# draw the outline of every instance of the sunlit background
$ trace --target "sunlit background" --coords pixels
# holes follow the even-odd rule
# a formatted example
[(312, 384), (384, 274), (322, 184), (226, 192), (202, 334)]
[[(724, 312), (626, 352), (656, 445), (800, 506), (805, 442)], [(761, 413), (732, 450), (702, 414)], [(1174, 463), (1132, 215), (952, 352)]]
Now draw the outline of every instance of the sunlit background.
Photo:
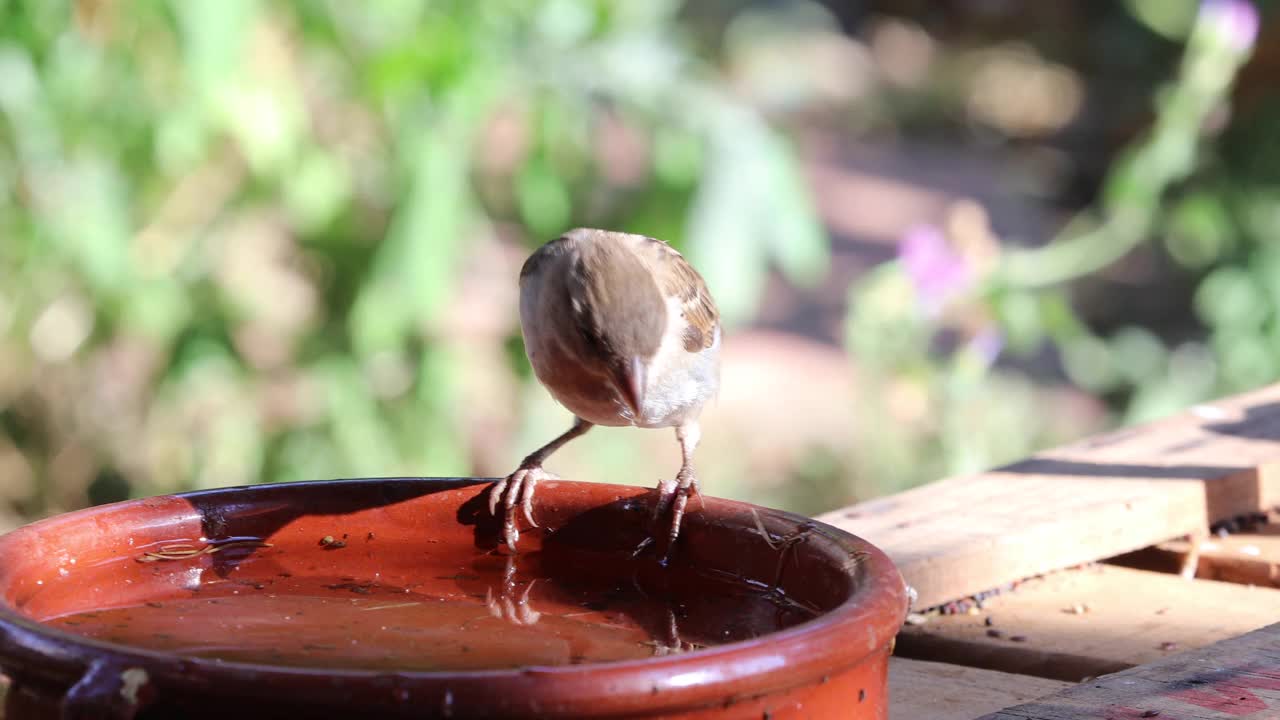
[[(1131, 0), (1109, 3), (672, 0), (296, 0), (0, 0), (0, 525), (126, 497), (225, 485), (355, 476), (506, 474), (524, 454), (567, 427), (568, 417), (532, 379), (520, 345), (515, 297), (517, 269), (531, 248), (576, 225), (654, 234), (681, 249), (706, 275), (728, 324), (721, 398), (706, 414), (698, 463), (705, 491), (811, 513), (962, 472), (977, 471), (1116, 424), (1135, 422), (1280, 378), (1280, 44), (1247, 0)], [(548, 466), (566, 477), (651, 485), (679, 467), (672, 432), (603, 428), (566, 447)]]

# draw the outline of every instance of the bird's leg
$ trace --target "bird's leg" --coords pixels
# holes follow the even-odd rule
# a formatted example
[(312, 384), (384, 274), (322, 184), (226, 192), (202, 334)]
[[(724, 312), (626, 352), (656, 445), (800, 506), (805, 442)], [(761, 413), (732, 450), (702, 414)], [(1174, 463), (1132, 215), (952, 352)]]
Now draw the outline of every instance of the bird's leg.
[(538, 527), (532, 516), (532, 501), (537, 481), (555, 477), (542, 468), (543, 461), (565, 444), (587, 432), (593, 424), (576, 417), (573, 427), (526, 457), (515, 471), (494, 485), (490, 490), (489, 503), (490, 513), (496, 515), (499, 502), (505, 507), (504, 539), (508, 547), (514, 552), (519, 535), (515, 519), (516, 506), (520, 507), (524, 517), (531, 526)]
[(681, 447), (682, 457), (682, 465), (674, 480), (663, 480), (658, 487), (659, 498), (655, 506), (654, 517), (656, 523), (664, 514), (670, 513), (670, 521), (667, 529), (668, 541), (664, 556), (668, 556), (679, 534), (682, 520), (690, 494), (698, 491), (698, 481), (693, 469), (692, 457), (700, 439), (700, 427), (696, 421), (691, 421), (676, 427), (676, 435)]

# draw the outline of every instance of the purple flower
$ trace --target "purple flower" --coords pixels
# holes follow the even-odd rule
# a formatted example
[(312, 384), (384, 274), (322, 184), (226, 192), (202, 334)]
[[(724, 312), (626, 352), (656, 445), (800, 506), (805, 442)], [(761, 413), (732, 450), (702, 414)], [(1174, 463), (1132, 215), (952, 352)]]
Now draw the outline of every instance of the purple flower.
[(1225, 40), (1228, 45), (1235, 50), (1242, 52), (1251, 48), (1256, 40), (1260, 21), (1258, 11), (1250, 0), (1204, 0), (1199, 11), (1199, 22), (1204, 23), (1219, 37)]
[(948, 301), (968, 288), (974, 279), (963, 257), (953, 250), (941, 230), (934, 225), (921, 225), (911, 228), (900, 241), (898, 255), (903, 268), (915, 289), (922, 308), (929, 314), (937, 314)]
[(976, 334), (969, 342), (970, 349), (988, 366), (994, 363), (1004, 348), (1004, 335), (1000, 330), (994, 327), (988, 327)]

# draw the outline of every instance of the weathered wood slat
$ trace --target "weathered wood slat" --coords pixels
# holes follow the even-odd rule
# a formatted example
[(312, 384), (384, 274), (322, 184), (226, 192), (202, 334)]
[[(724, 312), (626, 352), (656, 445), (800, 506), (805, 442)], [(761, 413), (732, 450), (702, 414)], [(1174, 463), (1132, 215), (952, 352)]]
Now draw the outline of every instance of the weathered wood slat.
[(1196, 578), (1280, 588), (1280, 524), (1273, 524), (1254, 532), (1229, 535), (1223, 538), (1211, 537), (1197, 543), (1187, 540), (1170, 541), (1111, 560), (1115, 564), (1162, 572), (1179, 573), (1186, 567), (1191, 569)]
[(905, 627), (898, 637), (897, 649), (903, 655), (1045, 676), (1074, 682), (1161, 659), (1180, 651), (1205, 646), (1280, 621), (1280, 590), (1251, 587), (1105, 565), (1058, 572), (1020, 584), (1016, 591), (989, 598), (980, 614), (931, 616), (925, 625)]
[(1203, 533), (1212, 521), (1280, 505), (1280, 389), (1279, 385), (1195, 408), (1160, 422), (1125, 429), (1040, 454), (1026, 461), (983, 474), (953, 478), (821, 515), (819, 519), (865, 538), (888, 552), (919, 596), (917, 607), (929, 607), (1034, 575), (1124, 553), (1187, 534)]
[(893, 657), (889, 668), (890, 720), (968, 720), (1013, 704), (1022, 703), (1063, 690), (1069, 683), (1022, 675)]
[(1280, 717), (1280, 623), (1205, 648), (1175, 655), (1160, 661), (1096, 679), (1034, 702), (1018, 705), (984, 716), (978, 720), (1142, 720), (1150, 718), (1161, 720), (1269, 720)]

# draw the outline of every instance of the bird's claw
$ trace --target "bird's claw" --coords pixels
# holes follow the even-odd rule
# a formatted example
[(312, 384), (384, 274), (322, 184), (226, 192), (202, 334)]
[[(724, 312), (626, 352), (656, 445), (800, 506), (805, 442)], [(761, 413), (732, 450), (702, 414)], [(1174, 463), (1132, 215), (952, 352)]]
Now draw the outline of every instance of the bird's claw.
[[(682, 469), (675, 479), (661, 480), (657, 488), (658, 496), (652, 516), (655, 532), (659, 529), (659, 523), (665, 515), (670, 517), (667, 527), (667, 541), (662, 559), (664, 564), (669, 557), (680, 531), (683, 517), (689, 497), (696, 494), (700, 497), (697, 478), (688, 469)], [(648, 543), (645, 543), (636, 551), (637, 555)]]
[(656, 525), (659, 519), (664, 516), (667, 510), (671, 505), (677, 489), (677, 481), (673, 479), (665, 479), (660, 481), (656, 489), (658, 496), (653, 509), (651, 517), (651, 521)]
[(532, 527), (539, 527), (532, 514), (532, 503), (536, 486), (539, 481), (558, 477), (544, 470), (539, 466), (525, 463), (511, 474), (498, 482), (491, 488), (489, 498), (489, 508), (492, 515), (497, 515), (499, 503), (503, 506), (505, 513), (503, 531), (504, 541), (510, 550), (515, 552), (519, 536), (515, 514), (518, 506), (525, 521)]

